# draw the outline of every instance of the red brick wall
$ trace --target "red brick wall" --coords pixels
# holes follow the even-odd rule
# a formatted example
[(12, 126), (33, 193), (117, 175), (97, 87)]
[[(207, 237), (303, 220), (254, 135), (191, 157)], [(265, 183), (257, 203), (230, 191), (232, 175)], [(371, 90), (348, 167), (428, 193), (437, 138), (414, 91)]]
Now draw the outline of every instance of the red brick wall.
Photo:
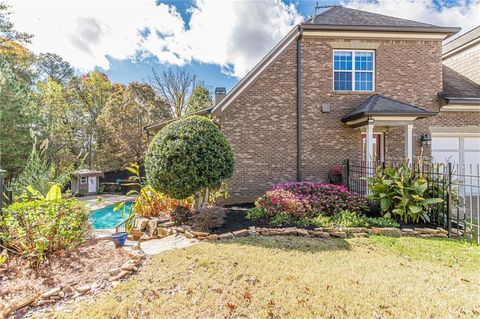
[[(241, 202), (252, 201), (277, 182), (296, 180), (296, 47), (295, 42), (271, 64), (223, 113), (221, 127), (234, 149), (236, 160), (235, 172), (230, 182), (230, 202)], [(338, 93), (332, 91), (332, 62), (333, 50), (330, 43), (350, 40), (309, 37), (302, 39), (302, 140), (303, 146), (302, 169), (303, 179), (324, 182), (331, 167), (345, 159), (360, 160), (362, 148), (360, 130), (345, 126), (341, 121), (342, 117), (373, 93)], [(359, 42), (378, 44), (376, 51), (375, 83), (376, 93), (433, 111), (439, 111), (438, 95), (442, 87), (441, 42), (435, 41), (391, 40), (367, 40)], [(420, 155), (420, 136), (428, 131), (428, 126), (457, 126), (480, 125), (479, 118), (466, 113), (442, 113), (434, 118), (415, 121), (414, 132), (414, 156)], [(385, 134), (386, 160), (400, 160), (404, 158), (405, 131), (403, 127), (388, 127)], [(330, 113), (322, 113), (322, 104), (329, 104)], [(428, 148), (424, 155), (431, 155)]]

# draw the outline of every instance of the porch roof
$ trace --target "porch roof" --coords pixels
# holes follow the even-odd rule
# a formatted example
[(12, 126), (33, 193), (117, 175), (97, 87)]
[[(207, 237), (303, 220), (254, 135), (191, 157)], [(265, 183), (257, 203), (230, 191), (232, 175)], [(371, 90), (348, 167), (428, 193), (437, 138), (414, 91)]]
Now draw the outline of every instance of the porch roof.
[(364, 118), (368, 118), (372, 116), (403, 117), (422, 118), (436, 115), (438, 113), (428, 111), (413, 105), (409, 104), (377, 94), (371, 96), (364, 101), (344, 116), (341, 120), (346, 123)]

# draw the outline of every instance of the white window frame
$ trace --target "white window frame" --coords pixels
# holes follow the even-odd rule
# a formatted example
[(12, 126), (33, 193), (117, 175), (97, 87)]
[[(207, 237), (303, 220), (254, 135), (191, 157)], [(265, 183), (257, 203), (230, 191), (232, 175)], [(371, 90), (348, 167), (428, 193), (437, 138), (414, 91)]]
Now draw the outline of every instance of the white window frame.
[(88, 180), (88, 178), (83, 176), (84, 177), (80, 177), (80, 184), (87, 184)]
[[(375, 75), (376, 71), (376, 57), (375, 50), (358, 50), (338, 49), (334, 49), (332, 53), (332, 64), (331, 62), (332, 68), (332, 90), (335, 92), (375, 92), (375, 85), (376, 79)], [(369, 52), (373, 54), (372, 63), (373, 61), (373, 67), (371, 71), (367, 70), (358, 70), (358, 72), (372, 72), (372, 90), (365, 90), (359, 91), (355, 90), (355, 72), (357, 71), (355, 68), (355, 52)], [(352, 70), (335, 70), (334, 63), (334, 57), (336, 52), (352, 52)], [(335, 72), (352, 72), (352, 90), (335, 90)]]

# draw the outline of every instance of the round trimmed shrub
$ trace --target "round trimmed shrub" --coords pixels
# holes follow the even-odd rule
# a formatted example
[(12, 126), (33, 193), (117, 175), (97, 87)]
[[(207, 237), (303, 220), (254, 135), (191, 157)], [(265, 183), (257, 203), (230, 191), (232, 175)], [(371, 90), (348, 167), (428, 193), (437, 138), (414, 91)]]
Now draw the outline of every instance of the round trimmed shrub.
[(234, 155), (229, 143), (221, 131), (210, 119), (199, 116), (189, 116), (169, 124), (156, 134), (151, 143), (145, 158), (145, 166), (148, 183), (158, 191), (178, 199), (186, 198), (206, 188), (218, 186), (220, 182), (232, 177), (234, 166)]

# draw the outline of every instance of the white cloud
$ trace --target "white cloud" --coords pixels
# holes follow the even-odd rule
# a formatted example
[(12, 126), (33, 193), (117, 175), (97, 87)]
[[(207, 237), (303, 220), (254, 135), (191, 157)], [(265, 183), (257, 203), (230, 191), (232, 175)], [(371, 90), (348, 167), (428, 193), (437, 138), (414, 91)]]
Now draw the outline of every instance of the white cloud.
[[(35, 35), (31, 47), (34, 52), (53, 52), (59, 54), (79, 69), (89, 70), (97, 66), (107, 69), (111, 68), (107, 56), (119, 59), (137, 60), (149, 56), (156, 56), (161, 63), (183, 65), (195, 61), (220, 65), (225, 72), (239, 78), (247, 72), (302, 18), (293, 4), (288, 5), (279, 0), (216, 1), (196, 0), (195, 5), (189, 9), (191, 16), (189, 21), (184, 21), (175, 7), (164, 4), (156, 5), (155, 0), (141, 1), (130, 0), (118, 1), (109, 0), (95, 1), (66, 0), (62, 1), (11, 1), (14, 13), (12, 17), (17, 29)], [(457, 3), (452, 7), (439, 10), (434, 6), (432, 0), (379, 0), (375, 2), (364, 0), (346, 0), (345, 5), (356, 8), (445, 26), (461, 26), (466, 30), (478, 25), (480, 14), (480, 0)]]
[(470, 30), (480, 24), (480, 0), (464, 1), (461, 0), (454, 3), (450, 6), (444, 6), (439, 9), (432, 0), (378, 0), (374, 2), (366, 0), (348, 0), (343, 3), (349, 7), (358, 9), (417, 21), (441, 26), (458, 27), (462, 28), (460, 34)]
[(201, 62), (217, 64), (228, 70), (235, 76), (241, 77), (301, 19), (293, 5), (286, 5), (279, 0), (241, 1), (208, 1), (198, 0), (191, 10), (191, 18), (187, 27), (175, 8), (164, 4), (156, 5), (154, 0), (146, 1), (76, 1), (11, 1), (14, 13), (12, 18), (17, 29), (34, 34), (31, 48), (36, 52), (55, 52), (63, 57), (79, 69), (88, 70), (98, 66), (108, 70), (110, 66), (106, 55), (119, 59), (133, 59), (150, 55), (156, 56), (160, 62), (181, 65), (196, 60)]

